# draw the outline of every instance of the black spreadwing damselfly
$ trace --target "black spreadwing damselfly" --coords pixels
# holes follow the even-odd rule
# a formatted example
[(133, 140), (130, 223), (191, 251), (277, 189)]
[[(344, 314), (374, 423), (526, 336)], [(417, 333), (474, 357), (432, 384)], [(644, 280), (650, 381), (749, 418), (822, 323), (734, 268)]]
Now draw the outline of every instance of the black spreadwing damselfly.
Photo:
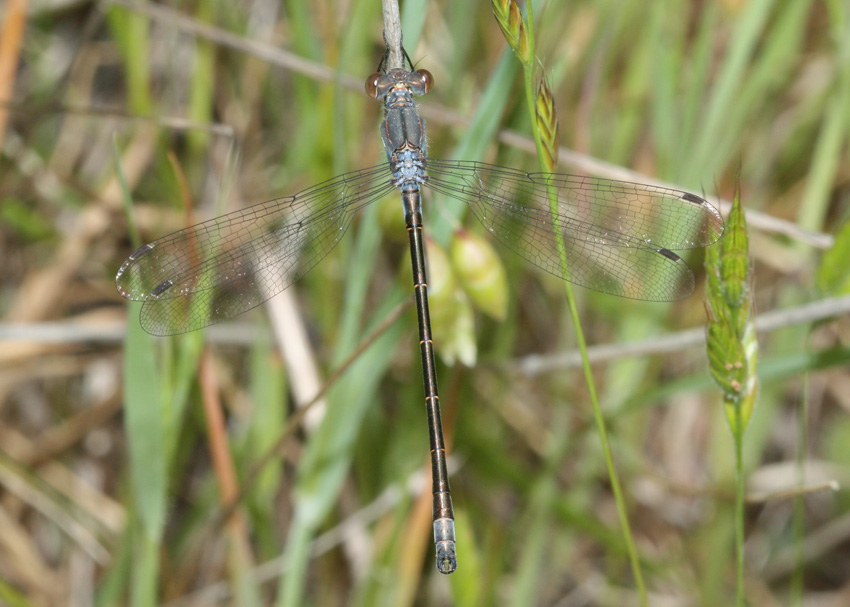
[[(274, 199), (170, 234), (135, 250), (119, 269), (116, 279), (118, 291), (129, 300), (142, 301), (141, 325), (154, 335), (173, 335), (200, 329), (250, 310), (285, 289), (322, 260), (342, 238), (356, 211), (397, 189), (401, 193), (410, 246), (430, 440), (433, 493), (433, 523), (438, 571), (449, 574), (457, 568), (453, 514), (442, 429), (427, 294), (426, 266), (422, 230), (421, 192), (426, 189), (462, 201), (494, 238), (535, 266), (578, 285), (615, 296), (652, 301), (674, 301), (690, 295), (695, 281), (690, 267), (673, 251), (709, 246), (723, 234), (722, 215), (702, 197), (674, 189), (565, 174), (534, 173), (472, 161), (427, 159), (425, 127), (412, 97), (430, 92), (433, 76), (426, 70), (414, 70), (408, 57), (409, 69), (379, 69), (365, 81), (368, 95), (384, 102), (385, 118), (379, 128), (389, 163), (344, 174), (288, 197)], [(558, 251), (555, 229), (560, 229), (566, 251), (566, 265)], [(550, 208), (550, 196), (557, 196), (557, 210)]]

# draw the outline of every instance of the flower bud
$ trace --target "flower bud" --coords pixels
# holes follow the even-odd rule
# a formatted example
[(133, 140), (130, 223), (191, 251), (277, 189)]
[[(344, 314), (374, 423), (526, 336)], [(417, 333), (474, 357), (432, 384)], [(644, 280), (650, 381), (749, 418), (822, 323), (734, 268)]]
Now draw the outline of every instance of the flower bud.
[(499, 257), (486, 239), (462, 230), (457, 232), (452, 244), (451, 253), (452, 263), (463, 287), (476, 307), (496, 320), (504, 320), (507, 311), (508, 293), (506, 273)]
[(474, 317), (471, 304), (468, 297), (457, 285), (456, 277), (446, 252), (430, 239), (426, 239), (426, 250), (428, 258), (428, 292), (432, 330), (436, 352), (445, 363), (451, 365), (458, 361), (468, 366), (474, 365), (477, 357), (477, 348), (474, 327)]

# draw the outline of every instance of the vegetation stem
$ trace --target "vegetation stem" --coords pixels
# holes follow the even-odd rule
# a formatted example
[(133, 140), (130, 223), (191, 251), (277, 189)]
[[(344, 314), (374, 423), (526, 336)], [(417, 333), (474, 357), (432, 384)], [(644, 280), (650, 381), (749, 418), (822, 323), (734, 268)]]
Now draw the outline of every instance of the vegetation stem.
[(735, 406), (736, 427), (740, 430), (733, 433), (735, 444), (736, 472), (735, 524), (736, 560), (736, 607), (745, 607), (744, 588), (744, 491), (743, 456), (743, 422), (740, 406)]
[[(646, 590), (640, 563), (629, 521), (627, 508), (613, 457), (603, 412), (598, 399), (577, 303), (570, 281), (564, 281), (564, 290), (576, 336), (577, 345), (581, 356), (582, 366), (595, 421), (601, 442), (606, 467), (616, 504), (620, 523), (639, 597), (641, 607), (648, 606)], [(535, 57), (534, 21), (531, 3), (527, 3), (526, 31), (528, 40), (530, 61), (523, 64), (525, 92), (538, 158), (543, 171), (551, 172), (555, 170), (555, 161), (544, 149), (539, 129), (536, 108), (533, 72)], [(570, 276), (564, 240), (558, 219), (558, 201), (556, 192), (550, 191), (550, 211), (552, 215), (555, 239), (564, 276)]]

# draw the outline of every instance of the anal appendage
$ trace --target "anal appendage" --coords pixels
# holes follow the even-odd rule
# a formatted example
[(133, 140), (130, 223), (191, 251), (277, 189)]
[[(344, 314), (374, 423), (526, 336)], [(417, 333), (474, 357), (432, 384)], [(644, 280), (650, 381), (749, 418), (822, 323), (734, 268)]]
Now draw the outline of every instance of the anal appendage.
[(444, 574), (449, 574), (454, 572), (457, 568), (454, 521), (449, 518), (440, 518), (435, 520), (433, 525), (434, 531), (434, 538), (436, 549), (436, 564), (438, 571)]

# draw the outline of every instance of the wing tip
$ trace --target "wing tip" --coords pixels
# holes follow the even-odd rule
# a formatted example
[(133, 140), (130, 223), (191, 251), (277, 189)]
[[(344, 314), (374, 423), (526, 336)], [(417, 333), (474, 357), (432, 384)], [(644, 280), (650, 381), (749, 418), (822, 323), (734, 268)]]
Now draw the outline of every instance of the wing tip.
[(703, 208), (707, 214), (704, 225), (704, 231), (706, 238), (706, 242), (700, 246), (709, 246), (720, 239), (723, 235), (725, 228), (725, 224), (721, 212), (713, 205), (704, 198), (688, 192), (684, 192), (678, 199), (694, 204)]

